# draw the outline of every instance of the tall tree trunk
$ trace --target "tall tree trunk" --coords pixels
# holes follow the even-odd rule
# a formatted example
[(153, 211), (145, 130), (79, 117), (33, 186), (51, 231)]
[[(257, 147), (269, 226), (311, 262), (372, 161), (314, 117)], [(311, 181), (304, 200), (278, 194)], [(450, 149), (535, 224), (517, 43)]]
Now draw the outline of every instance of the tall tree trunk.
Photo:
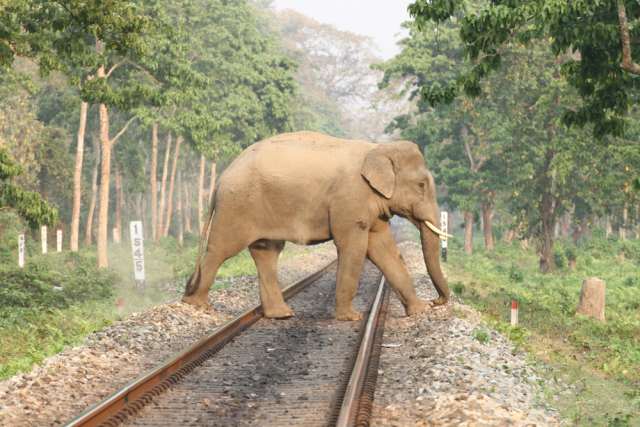
[(210, 182), (209, 195), (208, 199), (208, 203), (209, 207), (211, 205), (214, 192), (215, 188), (216, 178), (216, 162), (212, 161), (211, 165)]
[(115, 181), (116, 199), (115, 211), (114, 232), (113, 239), (114, 243), (121, 243), (122, 217), (123, 198), (122, 183), (122, 178), (120, 169), (116, 160), (114, 162)]
[(494, 241), (492, 224), (493, 214), (493, 202), (486, 202), (481, 205), (482, 210), (483, 226), (483, 231), (485, 246), (486, 250), (491, 251), (494, 249)]
[[(108, 256), (107, 252), (108, 246), (108, 222), (109, 204), (111, 161), (111, 151), (112, 147), (109, 135), (109, 114), (106, 104), (99, 104), (99, 111), (100, 136), (101, 152), (100, 189), (99, 197), (98, 216), (97, 255), (99, 268), (104, 268), (108, 267)], [(98, 71), (98, 78), (104, 77), (104, 67), (100, 67)]]
[(622, 216), (622, 222), (619, 227), (619, 237), (622, 241), (626, 240), (626, 231), (628, 219), (628, 205), (626, 201), (625, 202), (623, 207)]
[(168, 236), (169, 230), (171, 224), (173, 209), (173, 201), (174, 187), (176, 175), (178, 159), (179, 159), (180, 147), (183, 140), (182, 136), (178, 136), (176, 139), (176, 144), (174, 152), (174, 156), (172, 166), (169, 188), (167, 204), (163, 234), (164, 237)]
[(172, 136), (169, 131), (166, 138), (166, 145), (164, 162), (160, 194), (160, 199), (158, 213), (158, 219), (156, 235), (156, 239), (158, 239), (162, 236), (163, 232), (163, 222), (165, 206), (166, 192), (166, 185), (168, 173), (170, 153), (171, 149), (172, 141)]
[(95, 212), (95, 208), (97, 203), (98, 185), (98, 173), (101, 160), (100, 145), (96, 138), (94, 138), (94, 161), (95, 161), (92, 173), (92, 190), (85, 229), (85, 240), (84, 242), (85, 246), (90, 246), (93, 242), (93, 224)]
[(204, 188), (205, 162), (205, 158), (203, 154), (201, 154), (200, 159), (200, 163), (198, 183), (198, 199), (197, 206), (198, 212), (197, 210), (198, 218), (198, 229), (200, 232), (203, 228), (203, 210)]
[(560, 233), (563, 238), (568, 238), (570, 234), (572, 219), (572, 209), (565, 212), (562, 218), (561, 223), (561, 231)]
[(141, 194), (139, 196), (141, 209), (138, 218), (142, 223), (143, 225), (143, 230), (155, 227), (155, 224), (150, 224), (148, 227), (147, 221), (148, 223), (147, 215), (144, 214), (149, 211), (148, 210), (148, 199)]
[(80, 212), (81, 207), (82, 183), (82, 174), (84, 151), (84, 146), (88, 106), (87, 102), (81, 102), (80, 115), (80, 119), (78, 128), (75, 164), (73, 183), (73, 200), (72, 215), (70, 235), (70, 248), (72, 252), (77, 252), (79, 244)]
[(157, 168), (158, 146), (158, 124), (153, 122), (152, 129), (152, 147), (150, 171), (150, 180), (151, 202), (151, 229), (153, 241), (157, 241), (157, 232), (156, 225), (158, 221), (157, 190)]
[(584, 236), (587, 230), (587, 224), (588, 222), (586, 218), (581, 220), (577, 223), (574, 226), (572, 237), (573, 243), (577, 244), (580, 239)]
[(541, 209), (542, 233), (539, 252), (540, 258), (540, 268), (541, 272), (546, 273), (555, 270), (555, 262), (553, 256), (553, 252), (554, 240), (553, 235), (555, 226), (554, 209), (554, 203), (551, 193), (545, 192), (542, 196)]
[(190, 187), (188, 186), (186, 182), (183, 182), (184, 206), (184, 228), (186, 233), (192, 233), (192, 210), (191, 206), (192, 202), (191, 193)]
[(182, 172), (178, 170), (177, 179), (177, 185), (178, 189), (177, 196), (177, 203), (176, 212), (178, 229), (177, 232), (178, 244), (182, 247), (184, 239), (184, 221), (183, 214), (184, 216), (183, 205), (184, 193), (182, 190)]
[(464, 239), (464, 249), (465, 253), (471, 255), (473, 252), (473, 230), (474, 216), (472, 212), (466, 211), (464, 213), (465, 228)]
[[(136, 219), (141, 220), (143, 223), (143, 229), (147, 229), (144, 227), (146, 220), (146, 216), (143, 214), (146, 210), (144, 206), (145, 196), (144, 198), (143, 193), (138, 193), (136, 196), (135, 201)], [(153, 224), (151, 228), (153, 229)]]
[(612, 233), (612, 226), (610, 216), (608, 213), (605, 217), (605, 234), (608, 239)]

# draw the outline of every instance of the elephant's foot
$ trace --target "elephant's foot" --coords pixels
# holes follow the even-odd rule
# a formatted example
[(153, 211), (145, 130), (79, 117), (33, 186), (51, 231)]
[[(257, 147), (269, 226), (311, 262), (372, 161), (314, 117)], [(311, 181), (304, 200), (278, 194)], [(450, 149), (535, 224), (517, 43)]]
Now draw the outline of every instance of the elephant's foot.
[(361, 315), (363, 314), (357, 311), (352, 308), (347, 308), (349, 309), (336, 309), (336, 319), (340, 321), (354, 321), (361, 320), (363, 316)]
[(437, 306), (444, 305), (448, 303), (449, 298), (440, 296), (442, 297), (440, 297), (434, 300), (431, 300), (430, 302), (433, 306)]
[(206, 297), (204, 298), (194, 295), (186, 295), (182, 297), (182, 302), (189, 304), (199, 309), (203, 310), (207, 310), (211, 309), (211, 307)]
[(430, 307), (429, 303), (420, 299), (417, 299), (413, 302), (406, 305), (405, 309), (407, 316), (413, 316), (422, 313), (427, 312)]
[(289, 318), (294, 316), (293, 310), (285, 303), (281, 304), (270, 307), (263, 306), (264, 312), (264, 316), (268, 318), (280, 319), (284, 319)]

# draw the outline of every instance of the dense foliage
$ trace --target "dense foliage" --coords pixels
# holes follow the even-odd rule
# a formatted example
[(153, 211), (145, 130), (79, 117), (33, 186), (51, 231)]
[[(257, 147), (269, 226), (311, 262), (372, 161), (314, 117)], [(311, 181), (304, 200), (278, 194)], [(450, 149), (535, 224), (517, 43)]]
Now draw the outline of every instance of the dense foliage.
[[(581, 105), (579, 93), (569, 83), (562, 70), (562, 66), (550, 52), (548, 40), (538, 40), (525, 47), (516, 43), (505, 46), (501, 52), (503, 67), (478, 82), (482, 96), (469, 98), (448, 89), (448, 82), (464, 79), (474, 66), (464, 59), (467, 47), (459, 35), (467, 21), (452, 20), (435, 24), (427, 20), (420, 23), (408, 23), (409, 37), (402, 42), (403, 52), (377, 67), (384, 71), (381, 87), (400, 81), (418, 107), (414, 111), (396, 118), (388, 127), (389, 131), (398, 130), (403, 137), (415, 141), (425, 149), (427, 161), (442, 185), (441, 200), (448, 209), (464, 213), (466, 249), (470, 253), (474, 220), (481, 216), (486, 246), (490, 249), (494, 246), (493, 218), (496, 214), (507, 239), (535, 239), (543, 272), (554, 269), (553, 246), (562, 225), (565, 237), (572, 229), (576, 240), (599, 218), (614, 222), (622, 235), (633, 231), (633, 225), (638, 223), (640, 196), (633, 188), (632, 177), (640, 175), (640, 135), (637, 120), (629, 124), (623, 136), (595, 140), (587, 129), (567, 127), (561, 119), (565, 107)], [(434, 89), (451, 94), (449, 104), (432, 104), (423, 94)], [(639, 112), (633, 109), (630, 114), (637, 119)]]
[(10, 156), (6, 148), (0, 147), (0, 209), (6, 208), (10, 208), (14, 210), (27, 220), (32, 227), (41, 224), (53, 224), (57, 217), (58, 213), (56, 209), (47, 204), (37, 192), (24, 190), (22, 187), (11, 182), (14, 177), (19, 176), (22, 172), (21, 168)]
[(466, 72), (443, 87), (426, 85), (423, 90), (424, 97), (431, 102), (451, 100), (459, 88), (471, 95), (478, 95), (482, 92), (481, 81), (502, 65), (505, 54), (513, 44), (535, 44), (542, 40), (550, 41), (547, 48), (559, 59), (563, 76), (580, 94), (582, 103), (565, 105), (565, 122), (583, 125), (591, 122), (597, 135), (611, 134), (622, 135), (624, 121), (630, 108), (637, 103), (640, 87), (639, 79), (640, 67), (633, 60), (639, 61), (640, 51), (636, 40), (639, 34), (640, 6), (635, 0), (599, 1), (577, 1), (555, 0), (473, 2), (465, 0), (418, 0), (409, 6), (410, 13), (421, 28), (453, 19), (460, 23), (460, 33), (465, 55), (474, 63)]
[(0, 306), (4, 316), (16, 316), (16, 308), (29, 309), (48, 310), (66, 308), (73, 304), (89, 300), (99, 300), (104, 299), (112, 295), (115, 278), (111, 273), (99, 270), (95, 267), (95, 259), (84, 255), (68, 252), (61, 254), (38, 258), (27, 264), (23, 270), (13, 263), (6, 263), (0, 271)]

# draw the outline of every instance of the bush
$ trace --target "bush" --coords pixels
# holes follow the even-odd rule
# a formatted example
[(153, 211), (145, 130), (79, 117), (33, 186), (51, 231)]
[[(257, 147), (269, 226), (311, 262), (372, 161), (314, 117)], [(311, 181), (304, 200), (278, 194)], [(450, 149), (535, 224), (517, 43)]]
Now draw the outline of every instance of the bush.
[(16, 266), (0, 269), (0, 305), (3, 311), (13, 308), (65, 308), (75, 303), (84, 301), (105, 299), (111, 296), (116, 278), (112, 273), (96, 268), (95, 258), (72, 253), (63, 253), (37, 257), (31, 261), (22, 270)]
[(488, 343), (490, 339), (490, 335), (485, 329), (477, 328), (472, 331), (472, 335), (474, 339), (483, 344), (484, 344)]
[(524, 279), (524, 275), (522, 271), (518, 269), (515, 265), (512, 264), (509, 271), (509, 277), (512, 282), (519, 283), (523, 281)]
[(566, 267), (567, 265), (567, 259), (564, 250), (561, 248), (556, 248), (554, 249), (554, 253), (553, 255), (555, 264), (557, 268), (562, 269)]
[(452, 284), (452, 290), (454, 293), (455, 294), (459, 296), (463, 294), (465, 290), (465, 285), (461, 282), (456, 282)]
[(629, 276), (624, 279), (623, 284), (625, 286), (629, 287), (633, 287), (637, 286), (640, 287), (640, 277), (636, 276)]
[(640, 240), (629, 240), (620, 242), (620, 251), (624, 256), (626, 258), (632, 260), (637, 263), (640, 263)]

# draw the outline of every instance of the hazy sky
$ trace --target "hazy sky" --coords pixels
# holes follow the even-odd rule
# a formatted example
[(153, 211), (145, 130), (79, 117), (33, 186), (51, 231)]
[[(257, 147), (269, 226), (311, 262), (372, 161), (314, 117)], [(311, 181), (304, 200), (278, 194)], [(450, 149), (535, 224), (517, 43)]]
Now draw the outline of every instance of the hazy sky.
[(331, 24), (340, 29), (373, 37), (376, 44), (380, 49), (380, 54), (385, 60), (398, 52), (395, 42), (400, 39), (401, 29), (400, 24), (409, 19), (407, 7), (413, 0), (275, 0), (273, 4), (278, 9), (291, 8), (315, 19), (320, 22)]

